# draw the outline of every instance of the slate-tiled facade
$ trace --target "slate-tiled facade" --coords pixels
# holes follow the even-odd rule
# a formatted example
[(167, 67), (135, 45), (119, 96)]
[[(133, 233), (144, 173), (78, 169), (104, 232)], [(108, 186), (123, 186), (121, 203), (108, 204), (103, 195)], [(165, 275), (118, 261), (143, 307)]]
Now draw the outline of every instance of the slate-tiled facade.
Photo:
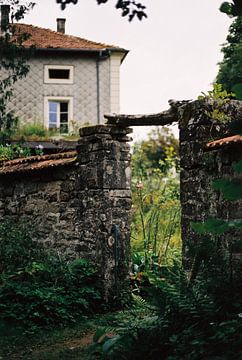
[[(119, 68), (123, 60), (127, 53), (127, 50), (111, 45), (99, 43), (41, 28), (30, 25), (20, 24), (16, 24), (16, 31), (21, 33), (25, 32), (30, 34), (30, 37), (24, 44), (27, 48), (34, 44), (35, 48), (33, 55), (29, 61), (30, 69), (27, 77), (16, 82), (13, 95), (8, 106), (8, 110), (14, 112), (19, 118), (21, 125), (28, 123), (38, 123), (48, 126), (48, 114), (47, 105), (48, 97), (60, 102), (62, 98), (71, 102), (69, 109), (69, 120), (71, 132), (86, 123), (93, 125), (104, 122), (103, 115), (106, 113), (119, 113)], [(45, 77), (45, 68), (49, 65), (67, 67), (72, 67), (73, 71), (73, 79), (72, 83), (65, 83), (57, 82), (47, 83)]]

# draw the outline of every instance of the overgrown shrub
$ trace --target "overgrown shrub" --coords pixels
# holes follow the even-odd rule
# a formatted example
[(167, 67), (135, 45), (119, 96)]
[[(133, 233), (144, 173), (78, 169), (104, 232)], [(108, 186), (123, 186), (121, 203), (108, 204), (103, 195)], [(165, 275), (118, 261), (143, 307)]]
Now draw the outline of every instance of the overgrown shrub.
[(42, 155), (43, 153), (42, 148), (40, 148), (38, 147), (32, 150), (23, 146), (19, 144), (10, 145), (12, 144), (8, 144), (6, 145), (0, 145), (0, 161), (12, 160), (18, 158), (23, 158), (36, 155)]
[(85, 313), (90, 313), (100, 308), (100, 303), (101, 297), (97, 285), (97, 278), (95, 270), (91, 264), (85, 259), (78, 259), (68, 263), (52, 252), (32, 240), (32, 227), (27, 223), (6, 222), (0, 226), (0, 319), (1, 324), (17, 324), (33, 330), (37, 327), (49, 326), (57, 324), (62, 324), (76, 321), (77, 317)]
[(146, 292), (146, 300), (142, 302), (144, 307), (150, 310), (150, 315), (136, 322), (121, 324), (114, 337), (110, 339), (102, 335), (97, 340), (97, 346), (104, 359), (113, 359), (137, 360), (141, 358), (148, 360), (206, 360), (210, 359), (231, 360), (238, 360), (242, 358), (242, 314), (238, 311), (242, 304), (242, 294), (240, 282), (238, 281), (228, 287), (229, 283), (226, 277), (218, 279), (214, 276), (207, 277), (202, 275), (191, 284), (182, 268), (181, 264), (176, 263), (172, 266), (162, 267), (159, 274), (149, 273), (145, 276), (145, 286), (142, 290)]
[(32, 138), (36, 137), (37, 138), (44, 138), (48, 137), (48, 132), (42, 124), (31, 124), (31, 123), (17, 129), (17, 132), (16, 132), (18, 136), (22, 136), (23, 138), (27, 137), (28, 138), (32, 137)]
[(10, 273), (23, 268), (30, 265), (34, 260), (43, 261), (45, 258), (46, 252), (40, 244), (32, 240), (33, 231), (31, 226), (27, 221), (23, 221), (20, 223), (9, 220), (0, 223), (0, 271), (2, 276), (5, 273)]

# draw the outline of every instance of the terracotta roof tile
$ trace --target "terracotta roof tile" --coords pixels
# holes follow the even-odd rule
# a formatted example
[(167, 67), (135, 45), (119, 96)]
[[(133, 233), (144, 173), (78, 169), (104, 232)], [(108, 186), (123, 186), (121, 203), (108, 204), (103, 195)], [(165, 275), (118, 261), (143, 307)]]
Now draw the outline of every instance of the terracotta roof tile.
[(33, 45), (38, 49), (61, 49), (66, 50), (70, 49), (81, 50), (97, 50), (112, 49), (116, 49), (123, 52), (127, 51), (116, 46), (112, 45), (105, 44), (92, 41), (78, 37), (60, 33), (52, 30), (38, 27), (31, 25), (23, 24), (17, 23), (19, 24), (15, 24), (16, 29), (16, 33), (28, 33), (31, 37), (23, 43), (25, 47), (29, 47)]
[(224, 138), (210, 142), (206, 144), (206, 148), (210, 149), (219, 148), (224, 146), (229, 145), (236, 143), (241, 143), (242, 141), (242, 136), (238, 135), (233, 135), (235, 136), (232, 136)]
[(29, 173), (30, 172), (44, 169), (49, 168), (64, 166), (75, 163), (76, 161), (76, 156), (77, 154), (75, 150), (70, 152), (48, 155), (39, 156), (35, 156), (24, 158), (7, 161), (0, 162), (0, 176), (4, 175)]

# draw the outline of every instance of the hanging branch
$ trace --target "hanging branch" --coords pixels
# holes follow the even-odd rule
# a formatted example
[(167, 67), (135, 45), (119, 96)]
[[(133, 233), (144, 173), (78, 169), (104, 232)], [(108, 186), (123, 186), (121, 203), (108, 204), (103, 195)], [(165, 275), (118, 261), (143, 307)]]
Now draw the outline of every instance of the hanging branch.
[[(143, 4), (133, 0), (118, 0), (115, 5), (116, 9), (122, 10), (121, 11), (121, 16), (124, 16), (122, 17), (128, 16), (128, 20), (131, 21), (136, 17), (140, 20), (144, 19), (142, 18), (147, 18), (147, 14), (145, 12), (146, 6), (143, 5)], [(62, 10), (64, 10), (70, 3), (74, 4), (74, 5), (78, 3), (78, 0), (56, 0), (56, 4), (60, 4)], [(108, 2), (110, 0), (96, 0), (98, 5), (103, 4)]]
[(28, 39), (29, 35), (28, 34), (19, 32), (17, 28), (13, 24), (9, 23), (9, 15), (11, 15), (11, 20), (14, 22), (22, 19), (27, 12), (33, 8), (34, 4), (33, 2), (27, 1), (21, 5), (18, 0), (8, 0), (3, 4), (11, 10), (11, 14), (7, 11), (6, 21), (1, 23), (0, 40), (0, 71), (2, 71), (0, 79), (0, 143), (6, 140), (17, 121), (17, 119), (15, 115), (7, 110), (7, 105), (13, 93), (13, 87), (16, 81), (23, 78), (28, 74), (29, 66), (27, 62), (33, 50), (24, 48), (24, 42)]

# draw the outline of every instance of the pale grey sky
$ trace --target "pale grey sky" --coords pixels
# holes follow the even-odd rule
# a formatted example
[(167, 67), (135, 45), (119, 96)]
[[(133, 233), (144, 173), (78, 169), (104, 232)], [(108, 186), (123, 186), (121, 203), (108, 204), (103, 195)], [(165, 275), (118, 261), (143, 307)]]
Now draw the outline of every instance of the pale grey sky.
[[(219, 7), (223, 0), (142, 0), (147, 6), (148, 19), (145, 19), (141, 22), (135, 20), (129, 24), (128, 19), (120, 17), (120, 12), (114, 8), (115, 0), (109, 0), (108, 4), (97, 6), (96, 0), (80, 0), (76, 6), (70, 4), (65, 11), (61, 11), (55, 0), (36, 0), (37, 6), (25, 17), (24, 22), (39, 26), (56, 30), (56, 17), (66, 17), (66, 33), (126, 48), (130, 51), (121, 68), (121, 113), (148, 113), (159, 112), (169, 108), (167, 101), (171, 99), (181, 100), (186, 99), (195, 99), (201, 92), (209, 90), (218, 70), (217, 63), (222, 59), (221, 44), (225, 42), (231, 20), (226, 15), (219, 12)], [(146, 128), (135, 132), (135, 138), (142, 136), (149, 130)]]

